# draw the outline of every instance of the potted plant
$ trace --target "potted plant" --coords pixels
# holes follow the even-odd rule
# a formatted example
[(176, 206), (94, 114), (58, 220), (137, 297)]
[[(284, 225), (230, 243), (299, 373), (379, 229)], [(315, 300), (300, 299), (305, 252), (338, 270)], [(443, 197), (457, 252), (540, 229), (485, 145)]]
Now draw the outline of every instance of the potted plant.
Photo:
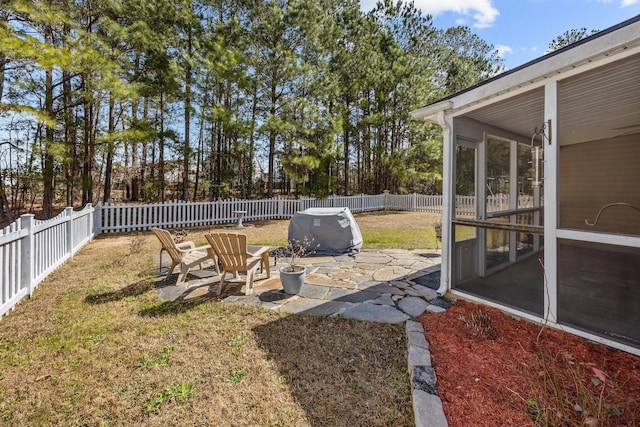
[(309, 240), (305, 237), (302, 242), (295, 240), (289, 240), (287, 246), (281, 247), (276, 251), (276, 263), (279, 258), (284, 261), (285, 265), (279, 268), (281, 281), (285, 293), (292, 295), (299, 293), (305, 279), (307, 270), (306, 266), (300, 264), (300, 260), (304, 257), (314, 252), (311, 246), (313, 240)]

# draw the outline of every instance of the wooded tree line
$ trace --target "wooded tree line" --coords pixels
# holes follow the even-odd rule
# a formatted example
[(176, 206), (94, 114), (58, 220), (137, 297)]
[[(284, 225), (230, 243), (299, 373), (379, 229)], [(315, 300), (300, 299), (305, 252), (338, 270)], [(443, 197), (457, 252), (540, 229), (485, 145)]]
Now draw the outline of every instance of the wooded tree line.
[(437, 191), (441, 167), (441, 145), (438, 128), (411, 120), (408, 112), (500, 72), (503, 63), (494, 49), (464, 26), (440, 30), (410, 2), (384, 0), (372, 12), (362, 13), (358, 0), (3, 0), (0, 14), (0, 194), (5, 217), (41, 204), (43, 217), (51, 217), (57, 205), (77, 206), (102, 200), (163, 201), (167, 199), (214, 200), (220, 197), (260, 197), (283, 193), (326, 195), (331, 194), (376, 193), (386, 189), (396, 193)]

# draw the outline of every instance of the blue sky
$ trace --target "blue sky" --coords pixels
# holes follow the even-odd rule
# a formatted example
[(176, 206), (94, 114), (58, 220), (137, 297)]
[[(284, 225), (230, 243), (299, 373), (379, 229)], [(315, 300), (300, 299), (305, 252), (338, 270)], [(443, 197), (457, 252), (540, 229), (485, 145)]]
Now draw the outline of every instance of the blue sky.
[[(602, 30), (640, 14), (640, 0), (414, 0), (416, 7), (426, 14), (432, 15), (434, 25), (438, 28), (447, 28), (458, 25), (468, 26), (481, 38), (498, 49), (505, 60), (505, 66), (511, 69), (545, 54), (551, 41), (566, 31), (584, 27), (588, 30)], [(376, 0), (361, 0), (361, 9), (368, 11), (374, 7)]]

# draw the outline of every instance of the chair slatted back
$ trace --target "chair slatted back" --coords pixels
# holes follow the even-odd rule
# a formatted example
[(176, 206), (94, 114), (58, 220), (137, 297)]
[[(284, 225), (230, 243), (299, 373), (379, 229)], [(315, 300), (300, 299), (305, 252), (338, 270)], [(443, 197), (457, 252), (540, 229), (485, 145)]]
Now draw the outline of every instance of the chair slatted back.
[(171, 258), (174, 263), (180, 263), (182, 260), (182, 256), (181, 252), (175, 243), (169, 231), (163, 229), (157, 228), (152, 228), (152, 230), (160, 242), (165, 251), (169, 254)]
[(246, 271), (248, 254), (247, 249), (247, 239), (246, 235), (234, 233), (216, 233), (205, 236), (211, 246), (215, 251), (220, 261), (223, 265), (225, 271)]

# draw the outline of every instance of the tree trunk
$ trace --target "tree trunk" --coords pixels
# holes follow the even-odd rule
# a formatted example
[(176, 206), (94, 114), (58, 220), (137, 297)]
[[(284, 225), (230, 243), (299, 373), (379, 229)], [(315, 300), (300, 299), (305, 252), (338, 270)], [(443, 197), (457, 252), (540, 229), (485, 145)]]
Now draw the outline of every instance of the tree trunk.
[(199, 185), (199, 180), (200, 172), (202, 161), (202, 153), (204, 146), (204, 130), (205, 126), (204, 113), (204, 108), (203, 108), (201, 117), (200, 121), (200, 125), (198, 143), (198, 147), (196, 155), (196, 161), (195, 174), (193, 196), (192, 201), (196, 202)]
[[(182, 200), (187, 201), (188, 199), (189, 181), (189, 165), (190, 143), (191, 90), (192, 80), (192, 72), (191, 67), (187, 61), (185, 73), (185, 88), (184, 111), (184, 150), (183, 165), (182, 188)], [(191, 31), (189, 31), (187, 42), (187, 53), (190, 58), (191, 56), (193, 48)]]
[[(130, 188), (128, 187), (130, 194), (126, 196), (130, 200), (136, 202), (139, 200), (139, 181), (140, 171), (138, 163), (138, 141), (132, 141), (130, 146), (131, 156)], [(131, 119), (132, 123), (137, 125), (138, 121), (138, 99), (134, 98), (131, 102)], [(140, 64), (140, 59), (138, 54), (134, 59), (134, 69), (138, 71)]]
[[(3, 95), (4, 91), (5, 75), (6, 66), (9, 62), (9, 58), (5, 56), (5, 54), (0, 49), (0, 102), (2, 102)], [(0, 11), (0, 22), (2, 25), (6, 25), (8, 20), (8, 12), (4, 11)]]
[(74, 118), (74, 108), (72, 107), (71, 88), (71, 76), (69, 71), (63, 71), (62, 75), (63, 81), (64, 117), (64, 130), (67, 161), (65, 163), (66, 198), (67, 202), (67, 206), (73, 206), (74, 196), (75, 167), (76, 161), (75, 131)]
[[(250, 163), (249, 168), (249, 178), (248, 193), (251, 195), (255, 194), (253, 178), (254, 176), (254, 167), (255, 145), (255, 128), (256, 124), (257, 104), (257, 85), (254, 85), (252, 104), (251, 113), (249, 137), (249, 159)], [(260, 194), (262, 194), (262, 188), (260, 188)]]
[[(115, 149), (113, 141), (109, 140), (106, 150), (107, 151), (106, 156), (105, 176), (103, 200), (105, 204), (109, 202), (111, 198), (112, 186), (112, 178), (113, 158)], [(112, 96), (110, 98), (109, 103), (108, 126), (108, 134), (112, 134), (115, 130), (115, 104)]]
[(93, 181), (91, 173), (93, 160), (91, 157), (91, 140), (93, 121), (93, 109), (87, 93), (89, 91), (90, 79), (88, 76), (83, 76), (85, 96), (87, 100), (83, 103), (84, 111), (83, 152), (82, 181), (82, 204), (83, 206), (92, 201), (93, 193)]
[[(275, 129), (271, 128), (269, 132), (269, 140), (268, 163), (268, 172), (267, 195), (268, 198), (273, 197), (275, 168), (275, 162), (276, 140), (277, 135)], [(277, 92), (276, 84), (271, 84), (271, 95), (270, 116), (275, 118), (276, 112)]]
[(164, 158), (165, 145), (164, 138), (165, 138), (164, 131), (164, 94), (161, 90), (160, 95), (160, 127), (159, 150), (158, 168), (159, 178), (159, 198), (162, 203), (166, 202), (165, 201), (166, 195), (165, 171)]
[[(55, 182), (54, 179), (54, 157), (51, 149), (54, 139), (54, 128), (49, 124), (45, 124), (45, 138), (43, 158), (43, 200), (42, 213), (44, 218), (49, 220), (53, 215), (54, 191)], [(45, 70), (45, 111), (51, 120), (55, 120), (55, 115), (53, 109), (53, 74), (51, 69)], [(47, 35), (52, 37), (50, 27), (47, 31)]]
[(0, 207), (0, 221), (4, 221), (4, 216), (2, 213), (6, 214), (7, 219), (9, 223), (13, 223), (14, 219), (11, 208), (4, 189), (4, 176), (0, 175), (0, 198), (2, 203), (2, 207)]
[(348, 94), (345, 99), (345, 106), (346, 108), (344, 124), (343, 123), (344, 129), (344, 195), (349, 197), (350, 191), (349, 178), (350, 158), (349, 160), (350, 150), (349, 151), (350, 143), (350, 115), (350, 100)]

